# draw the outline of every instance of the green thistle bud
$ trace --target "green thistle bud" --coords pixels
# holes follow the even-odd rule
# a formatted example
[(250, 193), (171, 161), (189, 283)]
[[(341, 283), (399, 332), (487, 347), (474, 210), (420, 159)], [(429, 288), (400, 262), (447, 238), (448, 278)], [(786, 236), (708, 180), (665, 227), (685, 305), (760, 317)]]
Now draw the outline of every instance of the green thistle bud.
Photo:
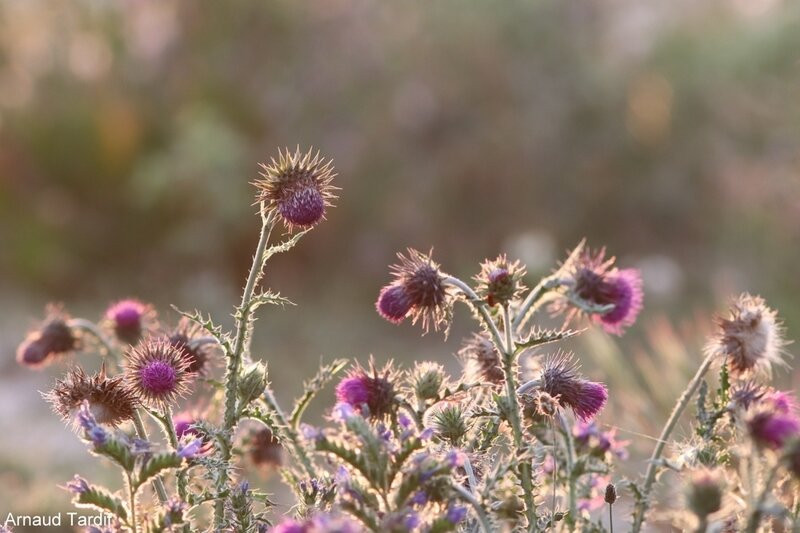
[(265, 365), (259, 361), (250, 365), (244, 370), (240, 381), (238, 385), (238, 391), (240, 399), (245, 406), (262, 395), (267, 385), (267, 370)]
[(420, 400), (431, 400), (437, 398), (445, 381), (446, 377), (444, 369), (440, 364), (425, 362), (416, 365), (411, 374), (411, 381), (415, 395)]
[(521, 265), (519, 261), (509, 262), (505, 255), (500, 255), (494, 260), (488, 260), (481, 264), (481, 272), (474, 278), (478, 283), (476, 291), (486, 302), (490, 307), (499, 304), (503, 306), (520, 295), (525, 288), (521, 281), (526, 272), (525, 267)]
[(428, 424), (437, 436), (455, 446), (458, 446), (469, 430), (469, 425), (462, 406), (460, 404), (452, 402), (443, 402), (430, 412)]

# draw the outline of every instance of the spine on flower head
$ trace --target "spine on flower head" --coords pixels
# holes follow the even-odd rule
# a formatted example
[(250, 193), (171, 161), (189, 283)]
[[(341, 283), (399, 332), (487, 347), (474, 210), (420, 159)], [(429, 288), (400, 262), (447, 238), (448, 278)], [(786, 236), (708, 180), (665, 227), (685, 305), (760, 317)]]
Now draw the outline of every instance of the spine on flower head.
[(394, 281), (381, 289), (376, 305), (377, 312), (388, 321), (398, 324), (409, 316), (413, 323), (421, 321), (423, 329), (428, 330), (432, 326), (436, 331), (441, 327), (446, 328), (449, 324), (452, 311), (452, 302), (445, 286), (444, 275), (440, 270), (439, 265), (432, 261), (431, 257), (413, 249), (408, 249), (407, 256), (398, 252), (399, 263), (392, 266)]

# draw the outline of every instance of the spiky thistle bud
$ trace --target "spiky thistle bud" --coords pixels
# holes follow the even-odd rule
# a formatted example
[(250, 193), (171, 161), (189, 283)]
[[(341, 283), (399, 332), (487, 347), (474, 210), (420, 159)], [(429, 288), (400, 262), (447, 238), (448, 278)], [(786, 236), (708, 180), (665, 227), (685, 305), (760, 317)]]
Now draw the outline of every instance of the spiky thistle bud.
[(152, 339), (139, 345), (128, 352), (124, 375), (129, 387), (146, 403), (153, 407), (162, 408), (174, 403), (177, 399), (188, 393), (189, 387), (196, 375), (188, 370), (190, 362), (183, 352), (171, 345), (168, 341), (161, 339)]
[(469, 425), (468, 418), (461, 404), (454, 402), (441, 402), (430, 410), (427, 419), (427, 426), (431, 428), (436, 436), (454, 446), (459, 446), (462, 440), (469, 431)]
[(47, 316), (45, 320), (40, 326), (29, 333), (26, 338), (18, 347), (16, 357), (19, 364), (32, 368), (39, 368), (51, 362), (54, 358), (72, 353), (80, 348), (80, 338), (75, 330), (69, 324), (70, 316), (58, 305), (49, 305), (46, 312)]
[(399, 263), (391, 267), (395, 280), (381, 290), (376, 305), (377, 312), (388, 321), (397, 324), (410, 315), (414, 324), (419, 320), (424, 330), (428, 331), (431, 325), (437, 330), (441, 327), (448, 327), (452, 311), (452, 304), (444, 282), (444, 276), (440, 270), (439, 265), (433, 262), (430, 256), (409, 248), (407, 257), (398, 252)]
[(605, 406), (608, 396), (607, 387), (603, 383), (592, 382), (581, 377), (579, 373), (579, 367), (574, 361), (570, 353), (559, 352), (554, 355), (546, 358), (540, 376), (540, 389), (556, 399), (560, 405), (570, 407), (579, 419), (585, 421), (592, 419)]
[(246, 441), (248, 454), (253, 464), (265, 467), (279, 467), (283, 461), (283, 447), (270, 429), (266, 427), (262, 427), (255, 431), (251, 432)]
[(341, 380), (336, 389), (336, 396), (339, 403), (348, 405), (363, 415), (375, 418), (381, 418), (391, 412), (395, 402), (395, 392), (394, 383), (396, 379), (391, 363), (387, 364), (382, 371), (378, 371), (371, 359), (369, 366), (369, 372), (359, 365), (349, 372), (347, 377)]
[(62, 379), (58, 380), (52, 389), (42, 396), (51, 404), (53, 410), (66, 422), (76, 422), (75, 416), (85, 400), (94, 417), (99, 423), (114, 426), (132, 419), (139, 400), (133, 391), (126, 387), (122, 376), (107, 377), (104, 370), (91, 376), (87, 375), (81, 367), (72, 367)]
[(428, 362), (417, 363), (411, 373), (410, 380), (414, 393), (418, 399), (423, 401), (437, 398), (446, 379), (444, 368), (440, 364)]
[(253, 182), (258, 190), (258, 201), (262, 203), (267, 212), (277, 214), (289, 228), (311, 228), (324, 219), (326, 209), (331, 206), (331, 201), (335, 199), (334, 188), (331, 183), (335, 175), (331, 162), (320, 158), (319, 151), (315, 155), (312, 149), (304, 154), (300, 152), (299, 146), (293, 154), (287, 149), (279, 153), (277, 161), (273, 158), (268, 165), (262, 164), (261, 178)]
[(525, 276), (526, 270), (519, 261), (509, 262), (504, 253), (493, 260), (487, 260), (481, 264), (481, 272), (474, 278), (477, 282), (476, 292), (490, 307), (498, 304), (504, 306), (517, 297), (526, 289), (521, 280)]
[(701, 469), (693, 473), (689, 481), (686, 491), (686, 499), (690, 510), (699, 518), (704, 519), (709, 515), (719, 510), (722, 506), (723, 490), (723, 479), (719, 472), (705, 469)]
[(730, 305), (729, 318), (719, 317), (716, 322), (717, 328), (706, 346), (706, 352), (726, 361), (732, 374), (739, 376), (748, 374), (752, 371), (760, 371), (770, 374), (773, 365), (787, 365), (782, 357), (785, 344), (783, 337), (783, 328), (775, 311), (768, 307), (762, 298), (744, 293)]
[[(561, 269), (570, 280), (571, 301), (582, 301), (591, 306), (600, 307), (611, 306), (611, 309), (603, 312), (590, 312), (591, 319), (609, 333), (621, 336), (625, 329), (634, 323), (642, 308), (643, 297), (641, 273), (636, 269), (617, 269), (614, 257), (606, 259), (606, 252), (604, 248), (594, 252), (583, 247), (582, 242), (576, 251), (570, 255), (570, 259)], [(580, 307), (573, 307), (571, 314), (582, 312)]]
[(504, 382), (504, 374), (499, 353), (487, 335), (476, 333), (464, 340), (457, 356), (464, 367), (465, 377), (469, 383), (484, 383), (499, 384)]
[(156, 316), (155, 310), (151, 306), (134, 299), (126, 299), (115, 302), (105, 311), (105, 320), (117, 339), (126, 344), (135, 345), (141, 340), (145, 331), (153, 327)]

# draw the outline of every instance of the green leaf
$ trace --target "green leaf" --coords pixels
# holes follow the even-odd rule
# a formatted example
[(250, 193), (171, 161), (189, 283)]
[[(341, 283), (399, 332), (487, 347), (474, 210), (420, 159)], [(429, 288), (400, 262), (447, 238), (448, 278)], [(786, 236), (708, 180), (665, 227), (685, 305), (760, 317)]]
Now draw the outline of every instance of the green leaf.
[(121, 499), (108, 492), (104, 489), (91, 485), (88, 490), (76, 495), (73, 500), (73, 504), (77, 507), (94, 509), (103, 512), (108, 512), (122, 520), (127, 520), (127, 511)]
[(113, 437), (109, 437), (103, 444), (93, 446), (94, 453), (110, 459), (121, 467), (127, 472), (133, 471), (135, 460), (127, 444)]
[(531, 333), (526, 339), (515, 342), (515, 344), (517, 351), (527, 348), (533, 347), (566, 339), (580, 334), (584, 330), (554, 330), (538, 329), (531, 332)]
[(290, 239), (279, 244), (269, 247), (265, 252), (262, 264), (266, 262), (269, 258), (276, 254), (288, 251), (294, 247), (305, 234), (309, 232), (312, 228), (310, 228), (294, 234)]
[(182, 467), (183, 459), (174, 452), (163, 452), (154, 455), (142, 463), (134, 480), (134, 487), (137, 488), (162, 472), (166, 470)]

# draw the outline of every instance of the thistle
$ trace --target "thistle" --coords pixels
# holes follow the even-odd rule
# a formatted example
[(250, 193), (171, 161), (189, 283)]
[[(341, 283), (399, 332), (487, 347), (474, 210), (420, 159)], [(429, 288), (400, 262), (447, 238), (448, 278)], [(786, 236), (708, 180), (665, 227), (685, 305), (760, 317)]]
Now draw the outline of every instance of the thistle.
[(115, 302), (105, 311), (105, 320), (118, 339), (126, 344), (135, 345), (142, 339), (143, 334), (146, 330), (151, 329), (155, 321), (156, 313), (152, 307), (134, 299), (126, 299)]
[(277, 161), (273, 158), (268, 165), (262, 164), (261, 178), (253, 182), (258, 190), (258, 199), (263, 205), (266, 211), (265, 216), (269, 213), (277, 214), (289, 228), (311, 228), (324, 219), (326, 209), (331, 206), (331, 202), (335, 197), (331, 183), (335, 175), (331, 162), (320, 158), (319, 153), (314, 154), (313, 149), (304, 154), (300, 153), (299, 146), (293, 154), (287, 150), (279, 153)]
[(719, 317), (716, 322), (717, 328), (706, 347), (707, 353), (727, 362), (732, 374), (739, 376), (746, 375), (754, 371), (770, 374), (774, 365), (785, 366), (786, 364), (782, 356), (785, 343), (783, 339), (783, 328), (775, 311), (768, 307), (762, 298), (744, 294), (731, 304), (728, 318)]
[(379, 373), (371, 360), (369, 372), (359, 365), (348, 374), (336, 387), (336, 397), (339, 402), (348, 406), (366, 416), (380, 418), (390, 413), (395, 400), (395, 394), (394, 383), (395, 377), (390, 363)]
[(692, 474), (686, 490), (686, 500), (689, 508), (702, 522), (709, 515), (720, 510), (722, 503), (723, 493), (724, 489), (722, 476), (719, 472), (705, 469), (701, 469)]
[(773, 449), (780, 449), (792, 438), (800, 434), (800, 419), (795, 413), (784, 413), (768, 409), (760, 410), (749, 416), (746, 422), (748, 433), (756, 444), (762, 447)]
[[(611, 306), (610, 310), (603, 312), (590, 312), (591, 320), (599, 324), (606, 332), (620, 336), (625, 329), (633, 324), (642, 308), (643, 296), (641, 274), (637, 269), (625, 269), (621, 270), (614, 266), (615, 258), (605, 259), (605, 248), (594, 253), (588, 249), (575, 256), (575, 261), (562, 267), (570, 278), (572, 299), (597, 307)], [(581, 312), (579, 307), (573, 309), (572, 313)]]
[(80, 348), (80, 340), (77, 333), (69, 324), (70, 316), (58, 306), (49, 306), (47, 310), (47, 318), (39, 327), (29, 333), (25, 340), (18, 347), (16, 357), (19, 364), (33, 368), (39, 368), (49, 363), (58, 356), (66, 356)]
[(169, 342), (176, 350), (180, 351), (189, 362), (187, 371), (203, 376), (208, 375), (212, 366), (213, 356), (216, 344), (207, 337), (203, 337), (201, 329), (183, 319), (174, 330), (169, 334), (167, 338)]
[(498, 304), (504, 306), (521, 294), (525, 290), (525, 286), (520, 282), (526, 273), (525, 268), (519, 261), (509, 262), (506, 255), (500, 255), (494, 260), (488, 260), (481, 264), (481, 272), (474, 278), (477, 282), (476, 292), (491, 307)]
[(540, 376), (540, 389), (556, 399), (560, 405), (570, 407), (578, 418), (583, 421), (592, 419), (604, 407), (608, 397), (608, 391), (604, 384), (589, 381), (581, 377), (578, 372), (579, 368), (572, 358), (571, 354), (560, 352), (545, 360)]
[(429, 256), (409, 248), (407, 257), (398, 252), (399, 263), (391, 267), (395, 280), (381, 290), (375, 306), (380, 315), (391, 322), (397, 324), (407, 317), (411, 317), (414, 324), (420, 320), (424, 330), (428, 331), (431, 325), (437, 330), (448, 325), (452, 311), (450, 298), (445, 287), (444, 276), (435, 262)]
[(162, 409), (174, 403), (179, 398), (188, 393), (190, 384), (196, 375), (188, 370), (191, 362), (182, 351), (175, 347), (165, 340), (154, 339), (139, 345), (129, 351), (125, 368), (125, 379), (131, 389), (146, 403), (153, 407)]
[(113, 427), (132, 419), (139, 400), (135, 393), (125, 385), (122, 376), (107, 377), (104, 370), (97, 374), (90, 376), (80, 367), (71, 367), (65, 377), (57, 381), (53, 388), (43, 396), (51, 405), (54, 411), (66, 422), (75, 421), (75, 416), (84, 401), (88, 402), (89, 407), (93, 415), (99, 423), (109, 425)]

